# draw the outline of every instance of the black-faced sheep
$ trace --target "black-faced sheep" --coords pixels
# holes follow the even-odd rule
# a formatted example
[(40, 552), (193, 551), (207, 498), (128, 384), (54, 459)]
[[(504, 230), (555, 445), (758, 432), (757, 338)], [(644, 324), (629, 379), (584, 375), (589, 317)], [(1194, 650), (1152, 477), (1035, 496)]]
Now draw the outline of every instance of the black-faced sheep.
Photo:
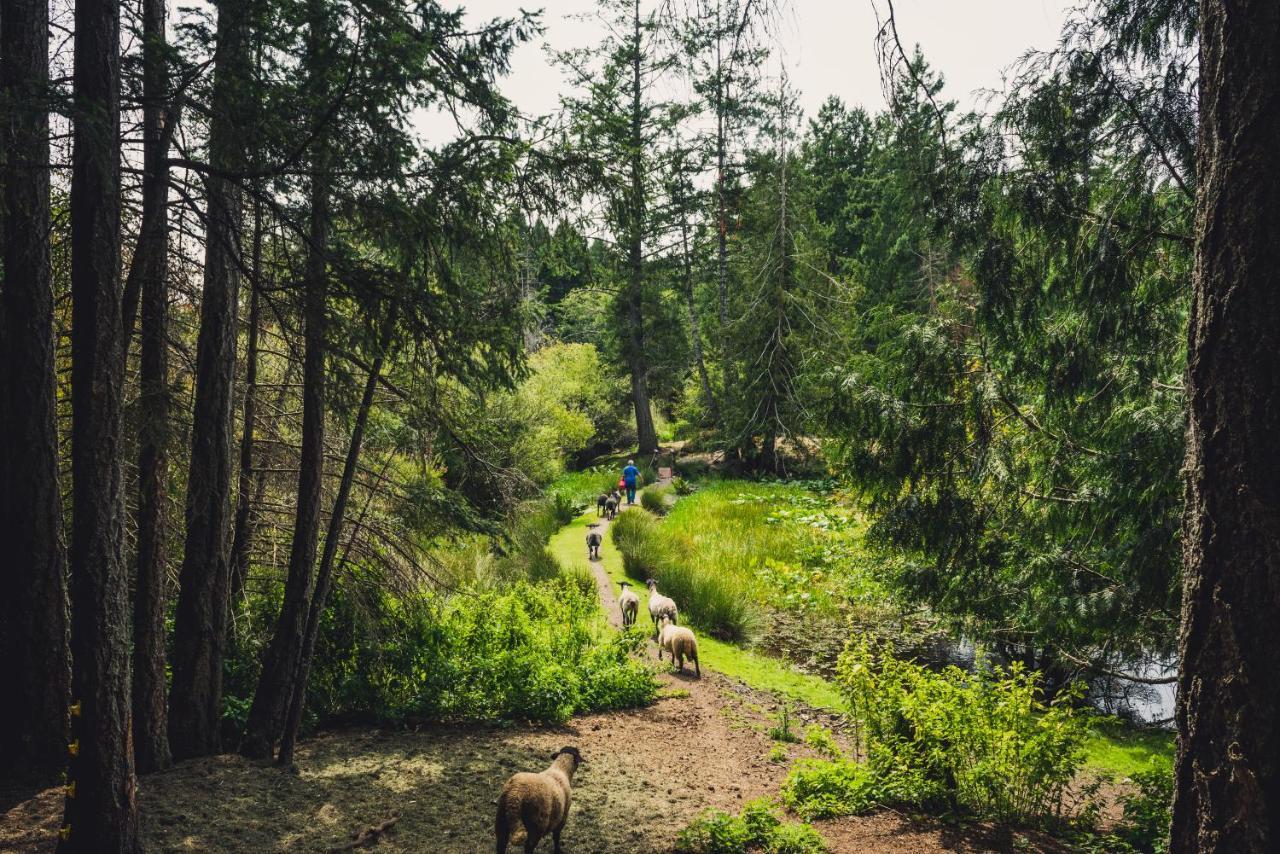
[(678, 609), (673, 599), (657, 593), (657, 581), (651, 578), (646, 581), (650, 593), (648, 603), (648, 607), (654, 629), (654, 637), (657, 638), (660, 630), (659, 622), (661, 618), (665, 616), (674, 624), (678, 623)]
[(596, 503), (597, 517), (604, 515), (606, 507), (606, 504), (610, 495), (609, 493), (603, 493), (598, 496)]
[(555, 755), (549, 769), (538, 773), (518, 772), (506, 782), (499, 797), (495, 822), (496, 842), (496, 854), (505, 854), (512, 834), (518, 824), (522, 824), (527, 834), (524, 846), (525, 854), (532, 854), (543, 837), (550, 833), (554, 842), (554, 851), (558, 854), (562, 851), (561, 835), (569, 813), (571, 797), (571, 780), (579, 764), (583, 761), (577, 747), (563, 747)]
[(586, 539), (589, 560), (600, 560), (600, 548), (602, 544), (602, 536), (593, 523), (590, 528), (587, 534)]
[(694, 665), (696, 674), (700, 679), (700, 665), (698, 659), (697, 641), (692, 631), (685, 627), (675, 625), (664, 615), (661, 622), (658, 657), (661, 662), (663, 649), (669, 653), (672, 663), (677, 665), (679, 671), (683, 673), (684, 663), (686, 658), (690, 659)]
[(618, 500), (615, 494), (611, 494), (606, 498), (605, 509), (605, 516), (610, 519), (614, 518), (616, 516), (618, 505)]
[(635, 624), (638, 613), (639, 601), (637, 594), (629, 589), (629, 582), (624, 581), (619, 583), (622, 589), (618, 598), (618, 602), (622, 617), (624, 629)]

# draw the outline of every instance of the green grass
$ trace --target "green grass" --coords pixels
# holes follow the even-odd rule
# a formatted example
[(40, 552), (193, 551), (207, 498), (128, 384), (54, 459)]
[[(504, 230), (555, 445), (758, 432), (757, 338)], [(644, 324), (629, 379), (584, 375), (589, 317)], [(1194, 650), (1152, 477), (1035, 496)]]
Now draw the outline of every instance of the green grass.
[(597, 465), (585, 471), (563, 473), (546, 488), (547, 494), (558, 493), (564, 496), (576, 507), (590, 507), (594, 513), (595, 501), (600, 494), (608, 491), (616, 485), (619, 475), (612, 467)]
[(1085, 767), (1090, 770), (1107, 773), (1119, 778), (1128, 777), (1138, 772), (1151, 769), (1153, 763), (1162, 763), (1166, 768), (1172, 764), (1174, 756), (1174, 735), (1170, 732), (1135, 728), (1117, 719), (1098, 717), (1092, 725), (1091, 733), (1085, 744)]

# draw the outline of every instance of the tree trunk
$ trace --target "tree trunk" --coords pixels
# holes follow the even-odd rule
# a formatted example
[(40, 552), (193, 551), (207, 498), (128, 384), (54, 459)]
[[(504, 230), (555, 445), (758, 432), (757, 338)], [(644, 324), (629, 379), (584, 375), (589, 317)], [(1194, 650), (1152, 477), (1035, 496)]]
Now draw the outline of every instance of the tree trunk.
[[(200, 329), (197, 342), (196, 384), (186, 509), (186, 537), (176, 618), (170, 709), (170, 740), (175, 760), (218, 752), (222, 696), (222, 676), (229, 593), (230, 486), (232, 462), (232, 413), (237, 334), (240, 246), (241, 190), (234, 180), (212, 173), (207, 177), (208, 211)], [(248, 8), (245, 0), (219, 0), (209, 151), (212, 167), (225, 173), (242, 171), (245, 160), (241, 125), (247, 120)]]
[(139, 425), (137, 573), (135, 582), (133, 674), (133, 735), (137, 770), (145, 773), (167, 767), (171, 763), (167, 727), (165, 655), (166, 581), (167, 576), (165, 506), (166, 502), (168, 416), (168, 297), (166, 277), (168, 245), (167, 212), (169, 170), (167, 164), (169, 130), (166, 126), (167, 87), (164, 0), (145, 0), (143, 5), (144, 53), (144, 162), (142, 223), (129, 277), (138, 280), (142, 304)]
[(646, 204), (644, 178), (644, 143), (642, 123), (642, 104), (643, 90), (641, 76), (642, 34), (639, 11), (639, 0), (635, 0), (633, 8), (634, 46), (632, 53), (632, 90), (630, 171), (631, 189), (629, 204), (628, 265), (629, 275), (625, 298), (626, 338), (626, 356), (631, 378), (632, 398), (635, 413), (639, 454), (657, 452), (658, 445), (647, 387), (648, 366), (645, 351), (642, 298), (643, 290), (643, 239)]
[(4, 116), (3, 139), (3, 277), (0, 293), (0, 362), (3, 366), (0, 403), (0, 519), (4, 557), (0, 559), (0, 684), (4, 684), (5, 700), (0, 705), (0, 767), (29, 770), (45, 777), (63, 766), (68, 732), (67, 710), (71, 676), (68, 656), (66, 571), (55, 408), (55, 351), (49, 239), (50, 201), (48, 94), (48, 6), (45, 0), (0, 0), (0, 96), (10, 105)]
[[(312, 159), (311, 210), (304, 311), (305, 345), (303, 376), (303, 419), (297, 507), (288, 569), (281, 611), (263, 661), (263, 667), (253, 700), (241, 752), (248, 757), (269, 758), (283, 730), (301, 656), (308, 606), (312, 591), (319, 527), (324, 455), (325, 385), (325, 333), (327, 290), (326, 254), (329, 222), (327, 142), (319, 138)], [(314, 74), (322, 75), (323, 15), (313, 8), (309, 52)], [(324, 103), (322, 84), (316, 96), (317, 105)]]
[(1271, 0), (1202, 0), (1196, 263), (1189, 336), (1187, 472), (1183, 542), (1185, 567), (1177, 717), (1178, 737), (1171, 851), (1264, 852), (1280, 849), (1280, 660), (1275, 648), (1276, 627), (1280, 622), (1280, 290), (1277, 286), (1280, 224), (1280, 67), (1274, 52), (1280, 41), (1280, 6)]
[(717, 1), (716, 12), (716, 80), (715, 99), (716, 125), (716, 150), (717, 248), (717, 289), (721, 340), (722, 344), (722, 390), (727, 400), (737, 385), (736, 373), (729, 345), (729, 303), (728, 294), (727, 203), (725, 193), (727, 162), (727, 84), (722, 53), (722, 42), (725, 35), (721, 19), (721, 7)]
[(231, 573), (229, 603), (233, 606), (241, 597), (249, 571), (253, 504), (253, 453), (256, 419), (259, 326), (261, 321), (258, 278), (261, 274), (262, 217), (260, 201), (255, 201), (251, 270), (252, 276), (250, 302), (245, 388), (239, 456), (239, 470), (233, 544), (231, 550)]
[(129, 630), (126, 574), (122, 554), (124, 505), (121, 478), (121, 405), (124, 365), (120, 278), (119, 8), (118, 0), (77, 0), (74, 18), (74, 72), (75, 112), (71, 186), (72, 386), (72, 447), (73, 515), (70, 557), (71, 575), (73, 689), (72, 741), (60, 852), (131, 852), (140, 851), (130, 717)]
[(695, 304), (692, 265), (688, 241), (689, 227), (686, 216), (681, 225), (681, 232), (684, 291), (689, 319), (691, 340), (703, 395), (706, 402), (709, 418), (713, 423), (719, 420), (717, 403), (712, 390), (705, 362), (700, 325)]
[(315, 589), (308, 612), (300, 658), (279, 753), (279, 764), (286, 767), (292, 766), (294, 747), (305, 707), (306, 691), (320, 622), (329, 594), (337, 546), (341, 538), (346, 509), (361, 451), (364, 433), (389, 341), (391, 326), (390, 320), (386, 325), (378, 353), (370, 369), (355, 421), (340, 483), (326, 533)]

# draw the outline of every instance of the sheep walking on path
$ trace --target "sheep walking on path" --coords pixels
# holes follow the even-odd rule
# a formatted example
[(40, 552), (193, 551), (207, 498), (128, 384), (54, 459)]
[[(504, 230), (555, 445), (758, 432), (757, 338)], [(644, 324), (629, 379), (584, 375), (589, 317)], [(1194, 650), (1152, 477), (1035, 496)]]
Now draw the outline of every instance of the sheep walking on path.
[(606, 498), (605, 509), (605, 516), (610, 519), (614, 518), (616, 516), (618, 505), (618, 499), (615, 494), (611, 494)]
[(523, 825), (527, 834), (524, 846), (525, 854), (532, 854), (543, 837), (549, 833), (553, 836), (555, 854), (562, 852), (561, 834), (566, 823), (570, 807), (572, 778), (578, 766), (583, 760), (577, 748), (568, 746), (560, 749), (547, 770), (537, 773), (520, 772), (514, 775), (505, 784), (499, 797), (495, 823), (496, 841), (496, 854), (505, 854), (512, 834), (518, 823)]
[(596, 503), (597, 517), (604, 515), (606, 511), (606, 505), (610, 495), (609, 493), (603, 493), (598, 496)]
[(678, 609), (674, 600), (657, 592), (657, 581), (651, 578), (646, 582), (650, 592), (648, 607), (653, 625), (655, 639), (659, 637), (660, 627), (659, 622), (664, 616), (670, 620), (672, 624), (678, 623)]
[(688, 628), (675, 625), (665, 616), (661, 618), (658, 657), (661, 662), (663, 649), (669, 653), (672, 663), (677, 666), (679, 671), (683, 673), (685, 658), (690, 659), (694, 665), (696, 674), (700, 679), (700, 665), (698, 659), (697, 641), (692, 631)]
[(600, 549), (603, 539), (595, 524), (592, 524), (589, 528), (586, 539), (589, 560), (600, 560)]
[(629, 589), (629, 582), (624, 581), (619, 583), (622, 589), (617, 601), (621, 612), (624, 629), (634, 625), (638, 614), (639, 600), (637, 594)]

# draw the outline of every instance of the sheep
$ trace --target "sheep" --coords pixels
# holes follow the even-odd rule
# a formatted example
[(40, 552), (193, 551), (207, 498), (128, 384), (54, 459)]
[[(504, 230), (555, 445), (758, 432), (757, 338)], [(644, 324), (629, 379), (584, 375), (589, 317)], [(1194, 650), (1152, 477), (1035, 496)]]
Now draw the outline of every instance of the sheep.
[(600, 560), (600, 549), (603, 538), (596, 525), (592, 524), (587, 534), (586, 539), (589, 560)]
[(678, 665), (678, 670), (683, 673), (684, 663), (686, 656), (694, 663), (696, 676), (700, 679), (700, 668), (696, 638), (691, 630), (685, 627), (678, 626), (671, 622), (669, 617), (664, 615), (661, 619), (661, 626), (659, 642), (658, 659), (662, 661), (662, 653), (664, 649), (670, 654), (672, 663)]
[(505, 854), (512, 833), (517, 823), (523, 824), (526, 832), (524, 847), (525, 854), (531, 854), (544, 836), (549, 833), (553, 836), (555, 854), (562, 852), (561, 834), (566, 823), (570, 807), (571, 780), (579, 764), (584, 761), (577, 748), (567, 746), (560, 749), (552, 758), (552, 764), (547, 770), (537, 773), (516, 773), (505, 784), (499, 797), (495, 822), (496, 854)]
[(619, 583), (622, 589), (618, 601), (623, 621), (623, 627), (627, 628), (635, 624), (638, 612), (639, 602), (637, 594), (629, 589), (629, 582), (624, 581)]
[(615, 517), (617, 512), (618, 501), (614, 494), (610, 494), (606, 499), (605, 508), (605, 514), (607, 518), (611, 519)]
[(596, 503), (597, 517), (604, 515), (607, 501), (609, 497), (610, 493), (603, 493), (598, 496)]
[(667, 616), (673, 624), (678, 623), (678, 609), (676, 603), (670, 598), (657, 593), (657, 581), (651, 578), (646, 581), (650, 593), (648, 607), (653, 625), (655, 640), (658, 636), (660, 630), (659, 623), (660, 617)]

